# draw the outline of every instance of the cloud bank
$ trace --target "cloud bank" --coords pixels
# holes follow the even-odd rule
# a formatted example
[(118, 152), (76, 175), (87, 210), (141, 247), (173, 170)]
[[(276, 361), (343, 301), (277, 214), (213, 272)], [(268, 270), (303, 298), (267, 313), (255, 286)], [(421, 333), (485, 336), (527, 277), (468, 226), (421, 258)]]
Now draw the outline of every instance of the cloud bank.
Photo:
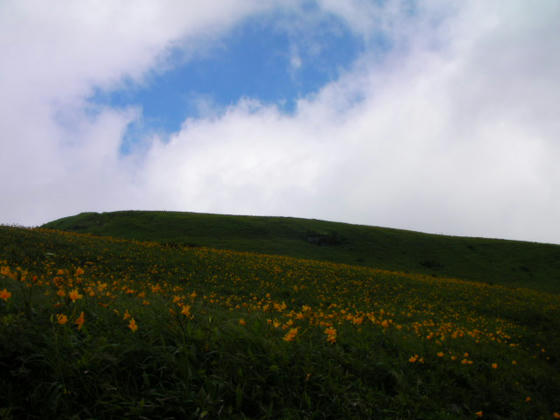
[(560, 4), (545, 0), (536, 8), (523, 1), (437, 2), (388, 2), (382, 6), (363, 0), (341, 1), (316, 1), (315, 16), (340, 19), (366, 41), (367, 49), (348, 72), (313, 95), (301, 98), (291, 114), (249, 97), (227, 107), (209, 111), (196, 119), (186, 118), (181, 130), (168, 136), (142, 136), (126, 157), (118, 153), (128, 124), (142, 119), (142, 108), (120, 109), (95, 106), (87, 101), (93, 90), (148, 83), (151, 72), (163, 72), (170, 65), (169, 54), (180, 47), (185, 58), (202, 53), (216, 40), (225, 42), (228, 31), (248, 19), (281, 14), (304, 20), (304, 2), (223, 1), (218, 8), (209, 2), (139, 2), (140, 7), (126, 7), (127, 2), (58, 2), (59, 8), (28, 1), (3, 2), (0, 8), (0, 91), (2, 153), (0, 157), (0, 222), (32, 225), (79, 212), (137, 208), (308, 217), (449, 234), (496, 237), (560, 243), (560, 170), (557, 165), (560, 149), (560, 26)]

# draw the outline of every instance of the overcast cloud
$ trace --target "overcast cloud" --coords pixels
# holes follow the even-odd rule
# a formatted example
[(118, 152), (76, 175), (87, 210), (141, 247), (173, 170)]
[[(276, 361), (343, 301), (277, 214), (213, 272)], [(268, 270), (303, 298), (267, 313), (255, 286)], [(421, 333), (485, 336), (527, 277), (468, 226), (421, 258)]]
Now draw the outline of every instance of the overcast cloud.
[[(128, 123), (143, 119), (141, 106), (124, 109), (95, 106), (87, 100), (94, 88), (110, 90), (123, 85), (148, 83), (151, 72), (163, 72), (171, 65), (170, 52), (179, 46), (186, 60), (194, 54), (203, 54), (215, 42), (223, 42), (231, 29), (254, 16), (280, 14), (303, 18), (302, 2), (270, 1), (170, 2), (130, 2), (16, 1), (0, 2), (0, 195), (0, 222), (34, 225), (82, 211), (107, 211), (121, 209), (156, 209), (306, 217), (449, 234), (507, 238), (560, 243), (560, 165), (560, 3), (554, 0), (532, 4), (525, 1), (419, 2), (422, 6), (411, 11), (406, 2), (389, 2), (383, 8), (365, 0), (340, 1), (320, 0), (315, 14), (336, 16), (365, 40), (366, 50), (350, 70), (312, 96), (301, 98), (295, 112), (288, 114), (255, 98), (246, 98), (227, 108), (208, 109), (198, 119), (186, 118), (180, 131), (159, 137), (146, 133), (126, 157), (119, 152)], [(380, 56), (376, 40), (381, 34), (390, 42), (391, 50)]]

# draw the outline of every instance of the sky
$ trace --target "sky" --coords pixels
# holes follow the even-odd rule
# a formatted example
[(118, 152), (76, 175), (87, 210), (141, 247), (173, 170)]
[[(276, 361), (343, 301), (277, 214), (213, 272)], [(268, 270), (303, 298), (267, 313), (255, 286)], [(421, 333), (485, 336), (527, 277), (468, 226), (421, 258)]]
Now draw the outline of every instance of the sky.
[(134, 209), (302, 217), (454, 235), (560, 243), (560, 1), (474, 0), (470, 2), (442, 0), (224, 0), (217, 2), (190, 0), (81, 0), (2, 0), (0, 10), (0, 223), (31, 226), (86, 211), (109, 211)]

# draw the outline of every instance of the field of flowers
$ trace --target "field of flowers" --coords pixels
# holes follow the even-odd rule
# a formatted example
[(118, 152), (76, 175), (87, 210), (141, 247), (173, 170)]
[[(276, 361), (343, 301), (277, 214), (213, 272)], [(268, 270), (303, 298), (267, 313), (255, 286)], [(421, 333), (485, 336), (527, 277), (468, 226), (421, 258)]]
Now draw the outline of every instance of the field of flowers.
[(0, 227), (0, 418), (10, 418), (360, 418), (441, 419), (471, 418), (518, 419), (560, 418), (560, 296), (527, 289), (517, 289), (421, 275), (292, 258), (200, 248), (170, 248), (158, 244), (37, 229)]

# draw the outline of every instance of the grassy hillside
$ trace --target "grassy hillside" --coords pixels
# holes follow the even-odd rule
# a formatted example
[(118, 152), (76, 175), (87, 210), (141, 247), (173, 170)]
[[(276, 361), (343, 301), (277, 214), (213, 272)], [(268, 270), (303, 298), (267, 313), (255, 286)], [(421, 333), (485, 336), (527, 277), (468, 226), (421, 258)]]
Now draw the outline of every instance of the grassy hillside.
[(555, 245), (491, 239), (457, 237), (427, 234), (410, 231), (295, 218), (236, 216), (171, 212), (124, 211), (109, 213), (84, 213), (47, 223), (44, 227), (69, 231), (141, 240), (158, 241), (171, 246), (198, 246), (281, 255), (432, 275), (453, 277), (489, 283), (520, 287), (529, 287), (545, 291), (560, 292), (560, 246)]
[(528, 289), (517, 289), (452, 279), (316, 261), (202, 248), (178, 248), (164, 245), (42, 229), (0, 228), (0, 418), (104, 418), (349, 419), (377, 418), (390, 419), (535, 419), (560, 418), (560, 296)]

